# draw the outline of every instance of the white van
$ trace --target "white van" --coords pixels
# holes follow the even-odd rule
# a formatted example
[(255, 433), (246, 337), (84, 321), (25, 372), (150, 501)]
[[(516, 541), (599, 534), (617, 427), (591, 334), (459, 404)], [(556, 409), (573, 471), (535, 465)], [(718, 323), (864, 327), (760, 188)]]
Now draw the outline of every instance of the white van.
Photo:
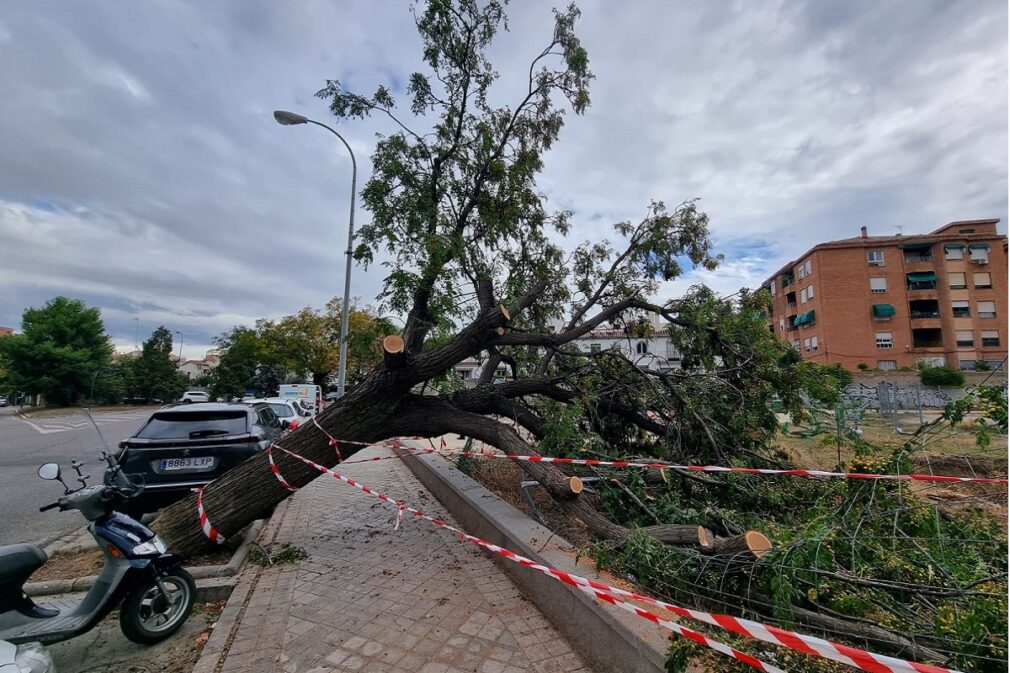
[(278, 397), (293, 401), (313, 415), (321, 411), (323, 406), (322, 391), (321, 387), (313, 384), (287, 384), (279, 386)]

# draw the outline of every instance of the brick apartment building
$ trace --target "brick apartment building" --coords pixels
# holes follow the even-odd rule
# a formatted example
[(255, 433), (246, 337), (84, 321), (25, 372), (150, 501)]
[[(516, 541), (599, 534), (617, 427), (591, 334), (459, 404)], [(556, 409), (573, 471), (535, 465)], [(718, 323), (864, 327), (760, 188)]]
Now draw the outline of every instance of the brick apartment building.
[(1007, 237), (997, 233), (997, 219), (952, 222), (926, 235), (869, 236), (864, 226), (859, 237), (818, 244), (797, 260), (783, 267), (763, 284), (774, 295), (768, 328), (780, 338), (791, 342), (805, 358), (856, 369), (860, 363), (884, 370), (915, 366), (918, 360), (972, 370), (978, 360), (986, 360), (994, 370), (1007, 358), (1008, 322)]

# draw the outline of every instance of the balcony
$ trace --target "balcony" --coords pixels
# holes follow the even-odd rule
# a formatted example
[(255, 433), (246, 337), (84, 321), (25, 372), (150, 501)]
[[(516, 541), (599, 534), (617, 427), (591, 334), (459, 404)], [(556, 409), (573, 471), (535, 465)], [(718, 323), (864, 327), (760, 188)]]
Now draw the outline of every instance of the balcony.
[(921, 319), (940, 318), (939, 301), (930, 299), (928, 300), (914, 300), (909, 302), (909, 314), (911, 319)]
[(932, 243), (927, 243), (923, 244), (917, 243), (912, 244), (906, 244), (899, 246), (903, 252), (904, 261), (906, 265), (927, 263), (931, 264), (934, 259), (932, 253)]
[(943, 343), (942, 330), (939, 328), (912, 328), (913, 348), (943, 348)]
[(905, 264), (908, 265), (923, 263), (932, 263), (934, 260), (932, 254), (905, 254), (904, 259)]
[(914, 272), (906, 274), (907, 290), (912, 291), (936, 290), (937, 286), (937, 278), (935, 272)]
[(798, 307), (797, 306), (796, 302), (788, 302), (786, 305), (787, 310), (794, 310)]

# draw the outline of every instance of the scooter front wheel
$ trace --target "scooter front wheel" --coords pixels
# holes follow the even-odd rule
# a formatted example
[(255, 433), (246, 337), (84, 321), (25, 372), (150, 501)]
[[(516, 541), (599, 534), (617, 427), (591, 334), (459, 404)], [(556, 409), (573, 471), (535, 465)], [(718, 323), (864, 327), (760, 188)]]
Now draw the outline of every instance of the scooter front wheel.
[(153, 644), (168, 638), (186, 621), (193, 607), (196, 591), (194, 580), (186, 570), (179, 568), (160, 578), (169, 598), (167, 599), (153, 577), (149, 580), (137, 586), (126, 598), (120, 608), (120, 622), (121, 630), (128, 639), (139, 644)]

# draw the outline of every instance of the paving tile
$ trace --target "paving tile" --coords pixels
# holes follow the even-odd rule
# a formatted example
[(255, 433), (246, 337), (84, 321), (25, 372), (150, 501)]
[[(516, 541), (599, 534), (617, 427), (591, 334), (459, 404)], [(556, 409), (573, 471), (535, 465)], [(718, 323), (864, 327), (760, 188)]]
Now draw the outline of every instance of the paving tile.
[[(280, 507), (268, 530), (276, 532), (275, 544), (294, 544), (310, 555), (295, 564), (264, 568), (242, 619), (235, 626), (233, 643), (219, 669), (223, 673), (239, 672), (330, 673), (357, 671), (384, 673), (514, 673), (525, 670), (558, 673), (590, 672), (588, 665), (486, 555), (475, 547), (461, 545), (457, 537), (408, 516), (395, 531), (396, 512), (356, 489), (323, 477), (301, 490)], [(403, 498), (452, 524), (451, 518), (399, 460), (348, 465), (343, 470), (356, 480), (395, 497)], [(359, 454), (361, 458), (388, 454), (389, 450), (373, 447)]]

